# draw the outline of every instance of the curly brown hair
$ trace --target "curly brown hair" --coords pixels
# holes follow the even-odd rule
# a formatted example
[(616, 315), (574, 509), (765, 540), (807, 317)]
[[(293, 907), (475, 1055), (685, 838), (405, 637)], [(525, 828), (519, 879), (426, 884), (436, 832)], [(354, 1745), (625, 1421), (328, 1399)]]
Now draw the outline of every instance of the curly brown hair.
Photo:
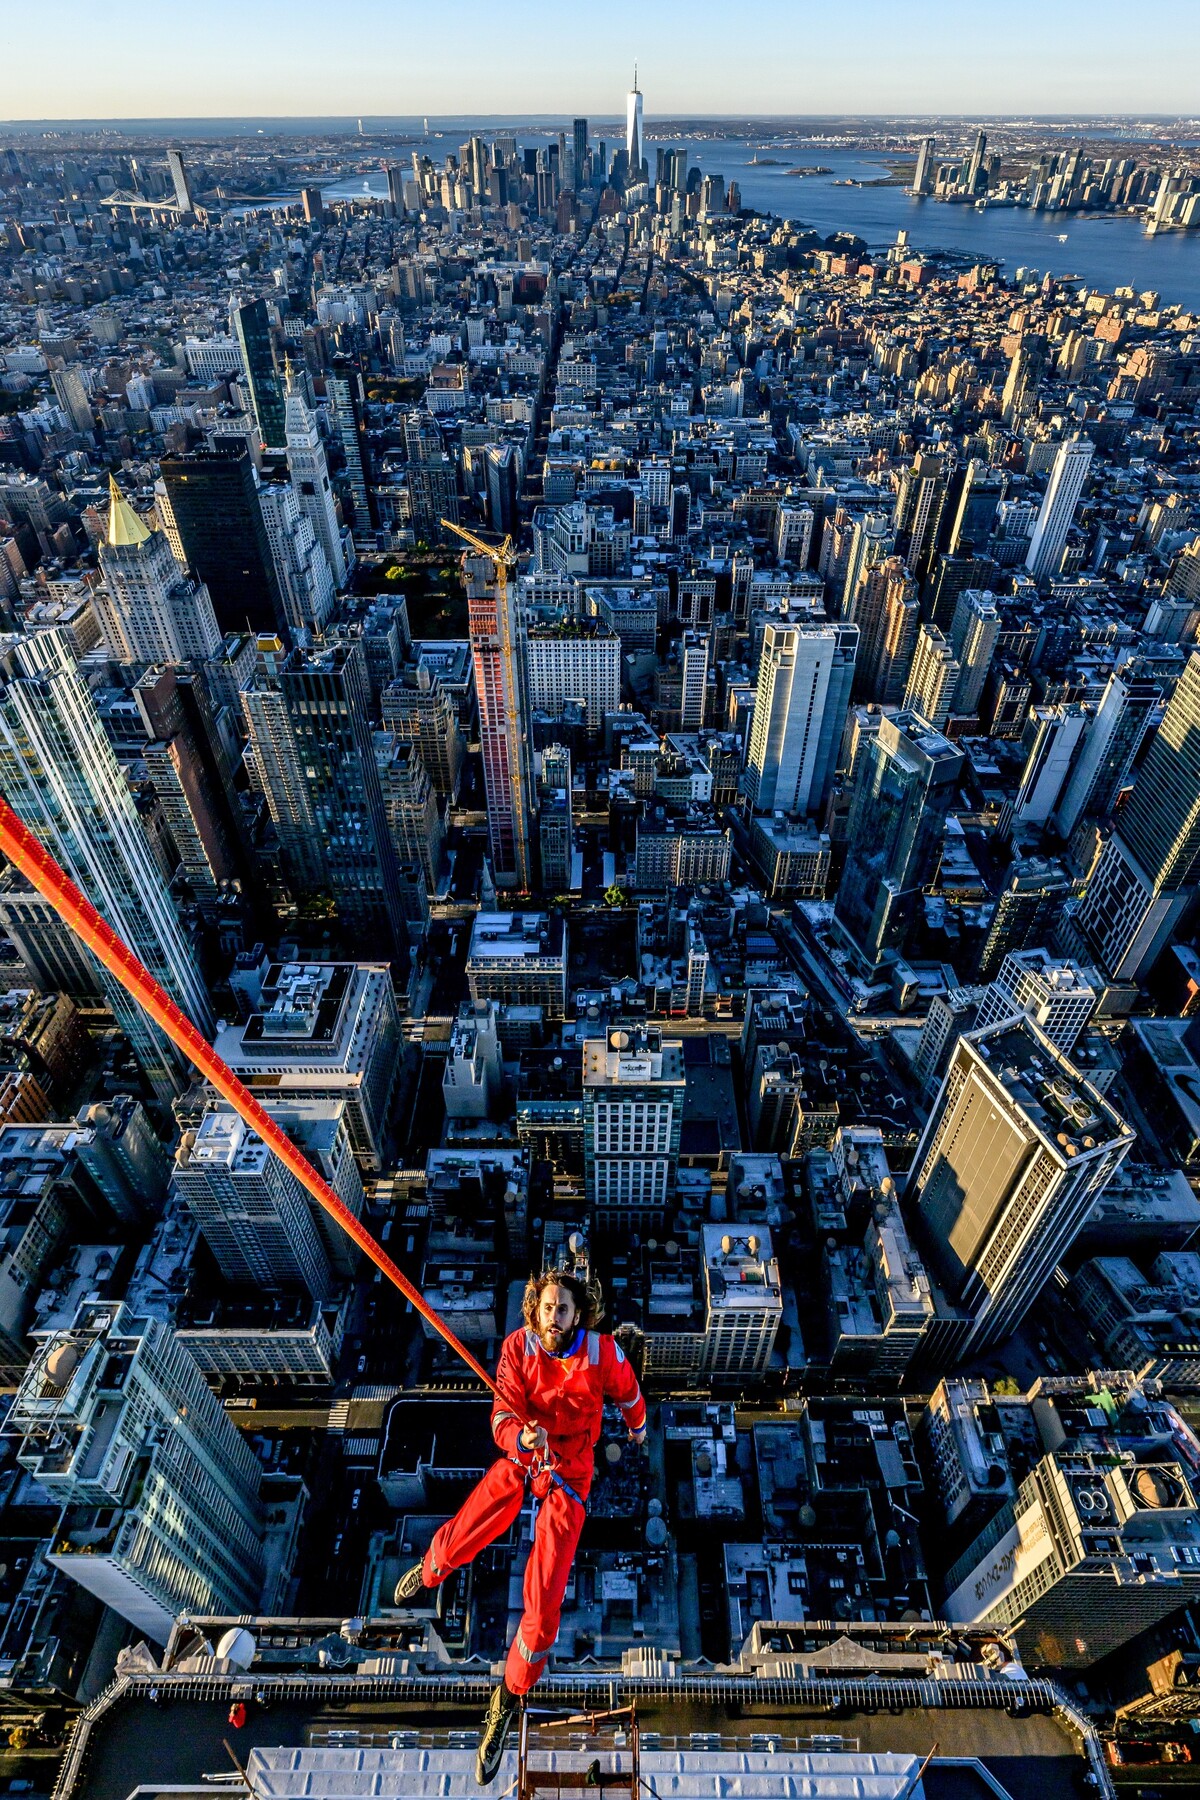
[(523, 1298), (522, 1314), (526, 1327), (537, 1330), (537, 1310), (543, 1292), (550, 1285), (561, 1286), (570, 1293), (575, 1303), (580, 1326), (588, 1331), (595, 1328), (604, 1316), (604, 1306), (598, 1290), (585, 1282), (572, 1272), (565, 1269), (550, 1269), (530, 1278), (526, 1285)]

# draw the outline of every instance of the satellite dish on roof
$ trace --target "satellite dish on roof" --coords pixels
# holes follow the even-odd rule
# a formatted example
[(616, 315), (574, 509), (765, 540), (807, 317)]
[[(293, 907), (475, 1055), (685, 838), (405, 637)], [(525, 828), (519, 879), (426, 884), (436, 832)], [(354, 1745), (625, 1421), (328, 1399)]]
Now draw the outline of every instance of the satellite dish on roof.
[(664, 1520), (658, 1516), (653, 1516), (648, 1519), (645, 1534), (647, 1543), (651, 1548), (660, 1549), (666, 1545), (669, 1535), (668, 1528)]
[(217, 1657), (231, 1662), (240, 1669), (249, 1669), (253, 1663), (257, 1650), (256, 1638), (245, 1628), (240, 1626), (229, 1629), (219, 1640), (216, 1651)]

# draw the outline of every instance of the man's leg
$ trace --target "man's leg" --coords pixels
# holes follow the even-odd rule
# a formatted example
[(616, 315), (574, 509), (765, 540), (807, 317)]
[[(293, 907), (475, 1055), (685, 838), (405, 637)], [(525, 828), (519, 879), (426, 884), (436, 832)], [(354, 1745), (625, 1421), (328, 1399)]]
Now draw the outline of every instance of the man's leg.
[(454, 1570), (463, 1566), (507, 1529), (522, 1507), (525, 1487), (524, 1472), (504, 1458), (493, 1464), (454, 1517), (439, 1528), (425, 1557), (402, 1573), (393, 1592), (393, 1605), (400, 1608), (428, 1606), (428, 1590), (437, 1586)]
[(425, 1557), (423, 1567), (424, 1584), (431, 1588), (437, 1586), (453, 1571), (465, 1565), (506, 1530), (521, 1510), (525, 1493), (525, 1473), (509, 1460), (501, 1458), (491, 1466), (463, 1504), (458, 1513), (439, 1528)]
[(541, 1505), (535, 1525), (533, 1542), (524, 1577), (524, 1610), (518, 1631), (508, 1655), (504, 1680), (509, 1693), (520, 1696), (530, 1691), (544, 1670), (546, 1658), (558, 1632), (563, 1600), (585, 1516), (584, 1507), (555, 1484)]

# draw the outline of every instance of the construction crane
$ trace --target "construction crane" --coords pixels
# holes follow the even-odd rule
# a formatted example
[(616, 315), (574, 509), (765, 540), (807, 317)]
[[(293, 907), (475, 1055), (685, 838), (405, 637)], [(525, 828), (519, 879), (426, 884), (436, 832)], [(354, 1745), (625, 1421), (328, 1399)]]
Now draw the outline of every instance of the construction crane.
[(508, 570), (516, 566), (516, 554), (511, 536), (506, 535), (499, 546), (489, 545), (476, 535), (444, 517), (439, 523), (463, 540), (473, 551), (491, 562), (495, 573), (497, 634), (502, 662), (505, 697), (505, 729), (510, 797), (513, 813), (513, 842), (516, 880), (519, 890), (528, 891), (531, 885), (527, 785), (525, 775), (525, 722), (521, 715), (508, 588)]

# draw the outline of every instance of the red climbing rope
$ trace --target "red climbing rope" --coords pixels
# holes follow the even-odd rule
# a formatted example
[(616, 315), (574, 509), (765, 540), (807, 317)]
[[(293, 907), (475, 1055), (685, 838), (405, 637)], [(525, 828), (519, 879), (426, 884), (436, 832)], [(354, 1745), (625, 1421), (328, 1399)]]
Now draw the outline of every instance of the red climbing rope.
[(0, 848), (135, 1000), (297, 1178), (316, 1202), (332, 1217), (496, 1397), (511, 1405), (488, 1373), (268, 1113), (77, 888), (0, 795)]

